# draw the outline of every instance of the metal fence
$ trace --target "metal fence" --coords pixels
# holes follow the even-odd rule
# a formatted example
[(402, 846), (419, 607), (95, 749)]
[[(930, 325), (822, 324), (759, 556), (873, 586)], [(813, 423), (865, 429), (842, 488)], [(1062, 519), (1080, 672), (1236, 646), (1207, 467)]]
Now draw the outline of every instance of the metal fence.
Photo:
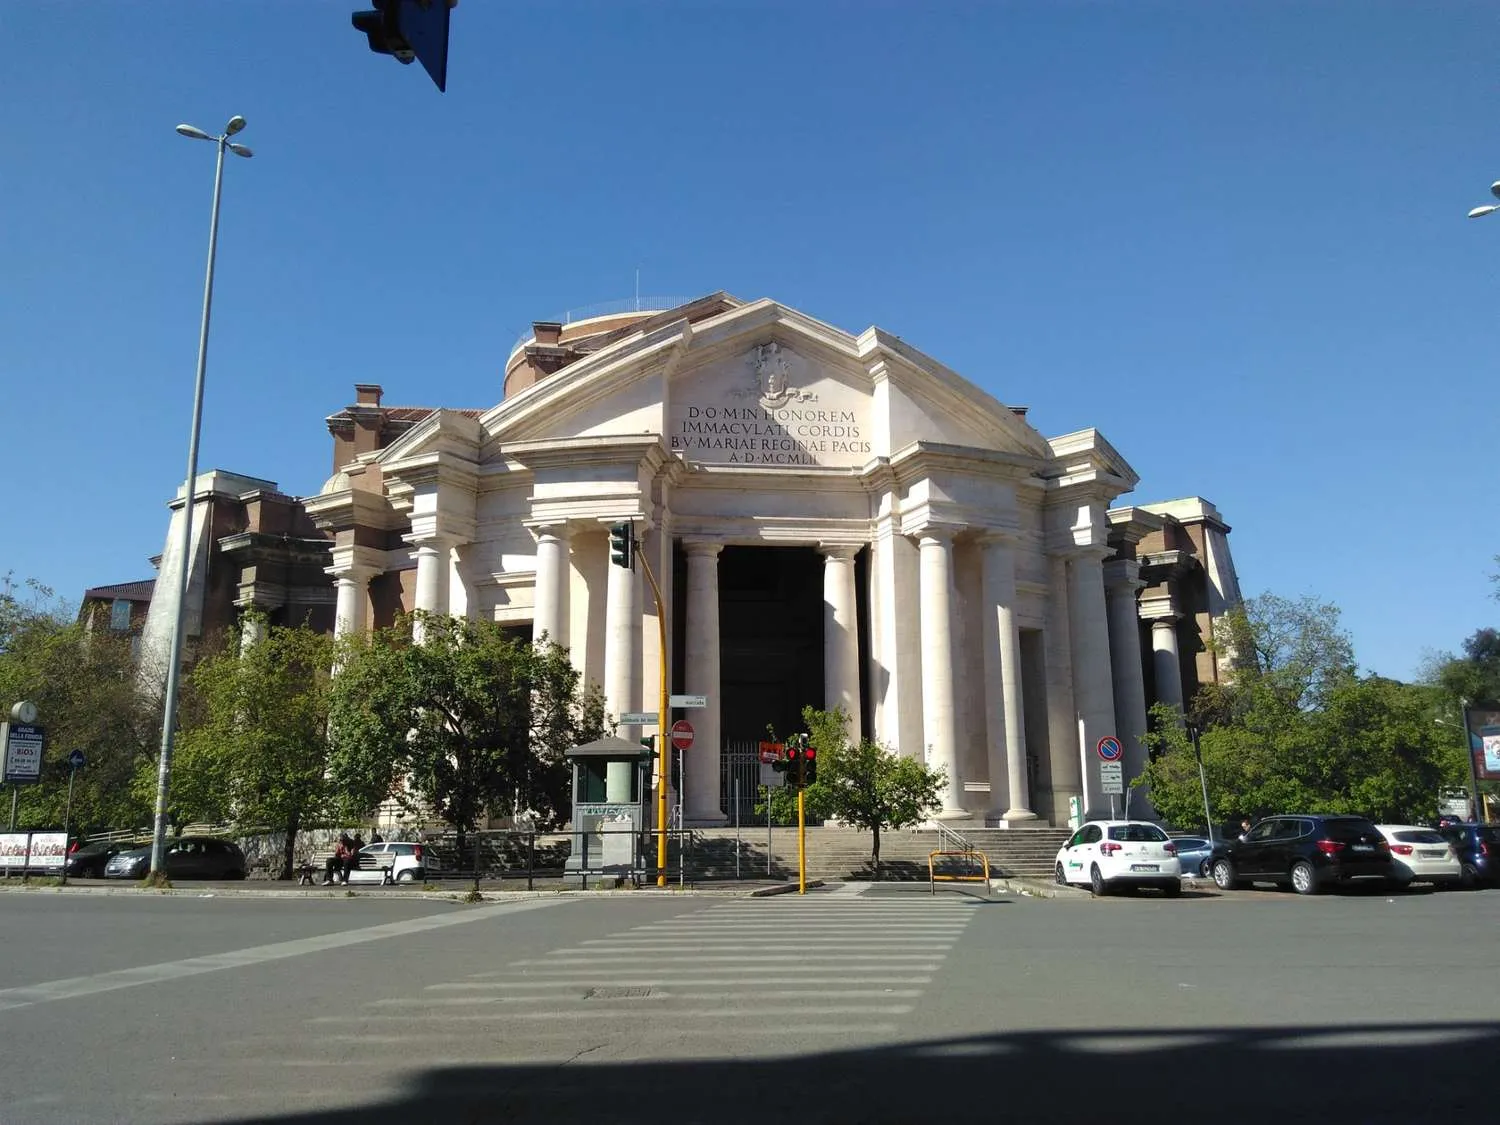
[(755, 806), (759, 802), (760, 766), (757, 741), (730, 741), (723, 744), (720, 758), (721, 776), (720, 782), (721, 808), (731, 824), (765, 824), (765, 815), (756, 815)]

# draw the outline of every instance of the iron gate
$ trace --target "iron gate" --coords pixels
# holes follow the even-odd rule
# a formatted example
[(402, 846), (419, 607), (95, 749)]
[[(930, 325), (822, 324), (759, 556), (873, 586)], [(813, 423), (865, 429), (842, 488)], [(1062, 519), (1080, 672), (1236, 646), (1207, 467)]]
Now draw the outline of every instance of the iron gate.
[(739, 824), (755, 823), (765, 818), (756, 816), (754, 807), (758, 800), (760, 781), (760, 767), (757, 741), (725, 741), (721, 754), (721, 808), (732, 826), (736, 821), (735, 796), (738, 781)]

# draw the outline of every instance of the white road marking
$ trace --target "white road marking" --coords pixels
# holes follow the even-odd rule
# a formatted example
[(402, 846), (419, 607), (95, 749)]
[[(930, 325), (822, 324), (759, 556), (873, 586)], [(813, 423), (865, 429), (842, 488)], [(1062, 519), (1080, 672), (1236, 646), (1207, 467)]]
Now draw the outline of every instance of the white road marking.
[(0, 1012), (36, 1005), (296, 957), (394, 937), (399, 937), (556, 905), (575, 900), (560, 898), (531, 900), (470, 909), (456, 908), (449, 913), (286, 941), (208, 955), (0, 990)]

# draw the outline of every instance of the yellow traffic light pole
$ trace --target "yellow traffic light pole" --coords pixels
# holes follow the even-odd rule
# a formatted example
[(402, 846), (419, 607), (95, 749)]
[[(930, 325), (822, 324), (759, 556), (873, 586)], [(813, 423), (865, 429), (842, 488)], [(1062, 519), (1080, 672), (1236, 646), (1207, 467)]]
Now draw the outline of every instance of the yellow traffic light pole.
[(657, 808), (657, 887), (667, 887), (667, 868), (668, 850), (667, 835), (668, 727), (669, 695), (667, 652), (667, 637), (664, 606), (661, 591), (646, 557), (638, 551), (638, 544), (634, 542), (632, 525), (632, 556), (640, 558), (645, 575), (655, 600), (659, 634), (659, 701), (657, 743), (658, 757), (657, 782), (658, 789)]
[(798, 793), (798, 853), (799, 875), (799, 894), (805, 895), (806, 889), (805, 848), (805, 804), (803, 787), (799, 784)]

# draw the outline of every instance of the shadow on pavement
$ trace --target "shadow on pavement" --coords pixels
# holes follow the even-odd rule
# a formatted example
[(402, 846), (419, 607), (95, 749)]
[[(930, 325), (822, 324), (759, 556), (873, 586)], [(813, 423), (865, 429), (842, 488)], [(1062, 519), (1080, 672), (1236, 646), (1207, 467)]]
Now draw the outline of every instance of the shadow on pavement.
[(611, 1125), (757, 1125), (798, 1123), (922, 1125), (957, 1120), (1126, 1125), (1201, 1121), (1221, 1125), (1316, 1122), (1322, 1125), (1415, 1125), (1448, 1121), (1465, 1109), (1467, 1120), (1494, 1120), (1493, 1060), (1500, 1056), (1500, 1022), (1402, 1025), (1376, 1024), (1310, 1028), (1204, 1028), (1175, 1031), (1128, 1029), (1020, 1032), (770, 1059), (456, 1067), (427, 1070), (399, 1100), (344, 1110), (241, 1119), (240, 1125), (372, 1125), (385, 1122), (524, 1123)]

